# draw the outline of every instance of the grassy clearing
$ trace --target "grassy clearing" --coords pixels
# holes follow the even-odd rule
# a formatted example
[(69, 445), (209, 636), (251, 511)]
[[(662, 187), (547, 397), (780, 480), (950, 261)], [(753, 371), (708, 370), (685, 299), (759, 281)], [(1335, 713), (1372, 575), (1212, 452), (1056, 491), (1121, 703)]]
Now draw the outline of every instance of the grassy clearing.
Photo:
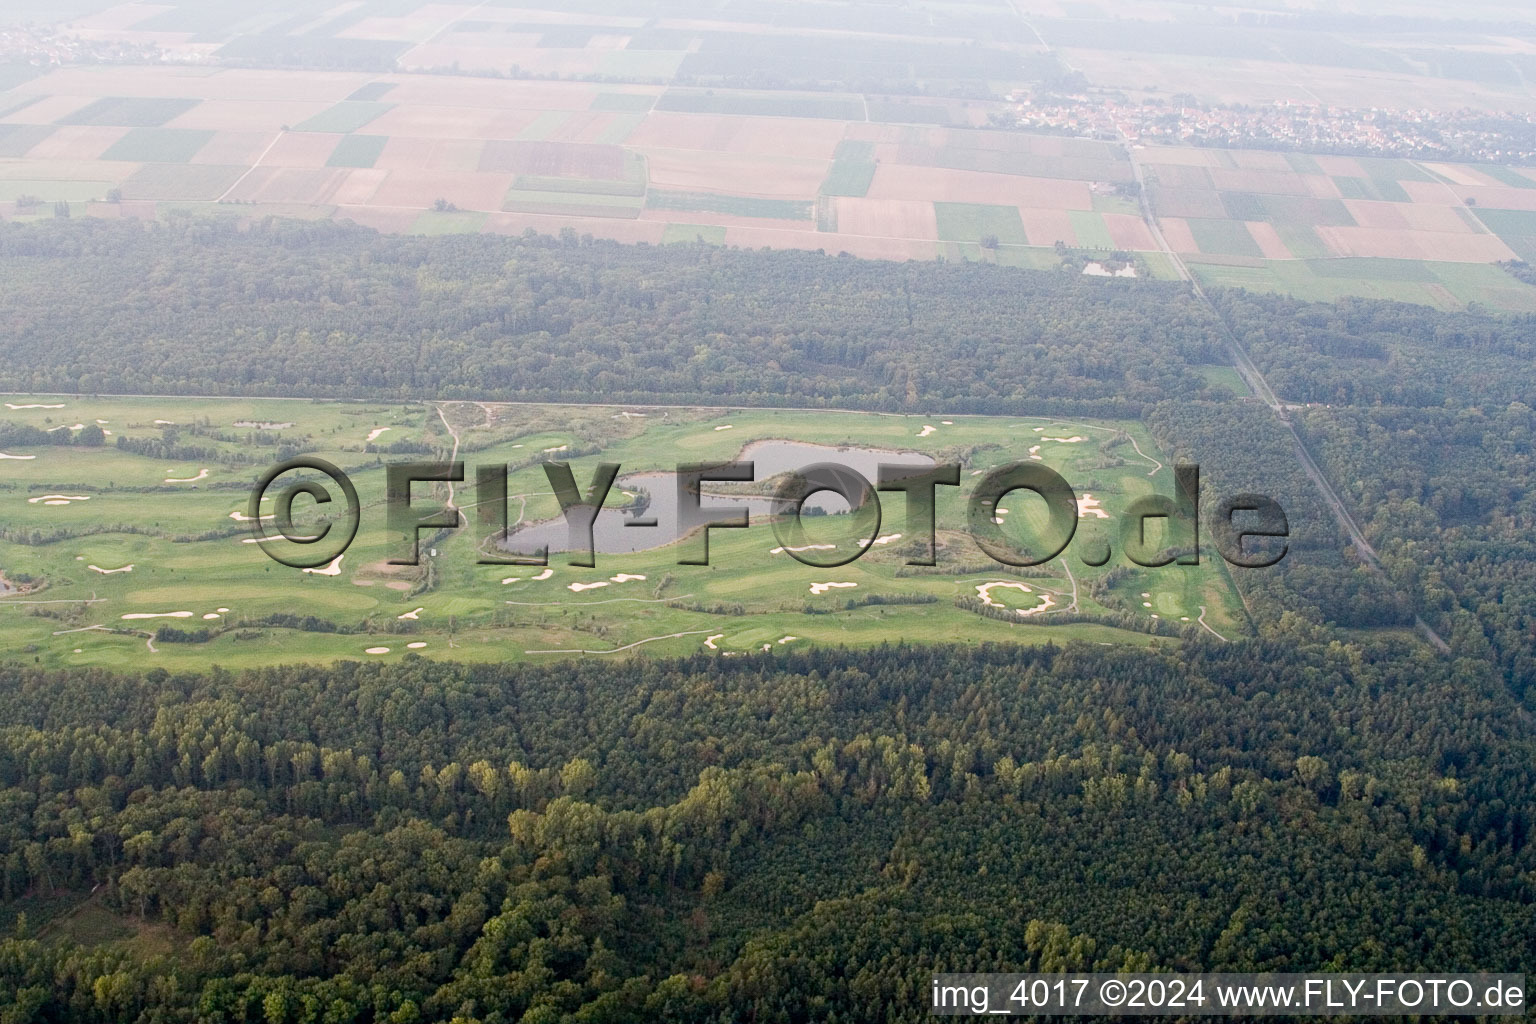
[[(442, 405), (199, 399), (88, 399), (10, 397), (12, 404), (65, 405), (63, 409), (5, 409), (0, 415), (42, 427), (105, 420), (114, 437), (160, 437), (166, 429), (216, 454), (189, 462), (156, 459), (107, 448), (40, 447), (32, 460), (0, 462), (0, 507), (6, 512), (0, 562), (9, 577), (41, 583), (37, 591), (0, 598), (0, 648), (53, 665), (183, 669), (420, 656), (470, 661), (563, 657), (565, 651), (680, 654), (703, 650), (706, 637), (721, 651), (791, 650), (809, 643), (868, 645), (893, 639), (1039, 642), (1078, 639), (1145, 645), (1150, 635), (1091, 623), (1062, 625), (1045, 616), (1012, 622), (984, 618), (953, 604), (989, 581), (1021, 582), (1033, 596), (1007, 591), (1010, 608), (1044, 600), (1081, 609), (1180, 619), (1208, 606), (1207, 621), (1231, 634), (1237, 606), (1216, 566), (1134, 570), (1125, 587), (1161, 595), (1149, 610), (1121, 599), (1118, 588), (1096, 601), (1088, 587), (1098, 573), (1068, 554), (1032, 576), (989, 567), (962, 531), (973, 473), (1036, 453), (1114, 516), (1138, 495), (1172, 486), (1122, 439), (1125, 430), (1151, 455), (1156, 449), (1138, 423), (1063, 422), (1028, 417), (888, 416), (791, 411), (641, 410), (627, 418), (613, 408)], [(557, 553), (548, 568), (477, 565), (480, 532), (471, 528), (424, 540), (421, 568), (390, 568), (384, 562), (396, 549), (382, 524), (383, 468), (368, 447), (403, 441), (445, 450), (452, 445), (443, 418), (458, 432), (467, 463), (509, 463), (512, 522), (550, 518), (558, 512), (539, 462), (562, 448), (593, 452), (571, 459), (579, 481), (600, 461), (620, 462), (626, 473), (736, 457), (746, 443), (763, 437), (960, 457), (966, 466), (963, 488), (940, 490), (940, 571), (908, 571), (899, 537), (906, 524), (899, 497), (886, 496), (882, 543), (851, 564), (828, 570), (802, 565), (782, 551), (770, 523), (713, 533), (709, 567), (680, 566), (675, 545), (624, 555), (599, 555), (597, 568), (579, 568)], [(244, 511), (249, 483), (286, 440), (351, 471), (364, 505), (363, 528), (332, 576), (301, 573), (267, 559), (231, 513)], [(1018, 544), (1039, 520), (1030, 498), (1006, 498), (1003, 533)], [(845, 516), (809, 521), (813, 542), (849, 547), (858, 543)], [(273, 615), (303, 616), (333, 632), (273, 626)], [(455, 499), (471, 516), (479, 500), (471, 473)], [(192, 642), (149, 641), (162, 624), (192, 635)], [(1085, 517), (1083, 533), (1115, 525)], [(124, 619), (123, 615), (174, 613), (178, 618)], [(856, 583), (813, 593), (814, 583)], [(431, 504), (433, 491), (418, 487), (418, 503)]]
[(1247, 397), (1252, 393), (1241, 375), (1234, 367), (1222, 365), (1201, 365), (1194, 368), (1213, 388), (1225, 389), (1232, 397)]

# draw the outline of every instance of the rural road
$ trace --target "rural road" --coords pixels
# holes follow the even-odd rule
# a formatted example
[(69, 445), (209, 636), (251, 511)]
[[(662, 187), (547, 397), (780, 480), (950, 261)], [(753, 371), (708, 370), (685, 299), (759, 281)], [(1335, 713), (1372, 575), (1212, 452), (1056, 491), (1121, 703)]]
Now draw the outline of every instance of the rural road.
[[(1136, 158), (1133, 144), (1126, 138), (1124, 147), (1137, 184), (1143, 218), (1160, 249), (1168, 256), (1182, 279), (1189, 283), (1195, 296), (1212, 312), (1225, 337), (1234, 365), (1255, 396), (1270, 407), (1292, 438), (1297, 456), (1303, 469), (1350, 538), (1352, 544), (1365, 564), (1378, 575), (1384, 575), (1377, 553), (1365, 537), (1342, 500), (1307, 450), (1286, 409), (1250, 358), (1237, 337), (1177, 252), (1167, 243), (1153, 213), (1142, 170)], [(1415, 625), (1432, 645), (1443, 654), (1450, 654), (1449, 646), (1428, 623), (1416, 614)]]

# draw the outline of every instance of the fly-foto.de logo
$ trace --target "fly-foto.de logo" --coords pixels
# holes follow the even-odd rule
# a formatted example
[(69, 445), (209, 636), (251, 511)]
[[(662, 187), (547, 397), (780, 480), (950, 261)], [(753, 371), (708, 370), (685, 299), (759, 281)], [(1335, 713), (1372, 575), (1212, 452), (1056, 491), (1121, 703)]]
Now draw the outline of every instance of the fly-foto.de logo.
[[(572, 566), (594, 567), (600, 550), (597, 535), (601, 521), (613, 532), (654, 531), (663, 543), (677, 542), (677, 565), (708, 566), (711, 531), (749, 528), (754, 518), (765, 519), (782, 549), (804, 565), (827, 569), (857, 561), (875, 544), (890, 503), (903, 505), (906, 565), (938, 565), (939, 499), (943, 489), (961, 487), (962, 468), (957, 462), (922, 466), (880, 463), (875, 481), (848, 466), (827, 460), (774, 476), (770, 494), (753, 496), (713, 495), (709, 489), (758, 483), (753, 461), (677, 464), (663, 493), (649, 492), (626, 506), (609, 503), (622, 467), (617, 463), (597, 463), (584, 487), (570, 462), (542, 463), (550, 494), (558, 503), (563, 536), (552, 545), (549, 531), (509, 532), (508, 467), (504, 463), (475, 466), (474, 523), (496, 550), (480, 550), (480, 565), (547, 565), (552, 548), (565, 552)], [(250, 496), (246, 515), (260, 548), (280, 564), (313, 569), (335, 560), (355, 540), (363, 513), (357, 490), (347, 473), (319, 458), (298, 457), (272, 467), (259, 479)], [(1004, 565), (1038, 566), (1062, 556), (1073, 544), (1082, 510), (1077, 493), (1059, 473), (1037, 462), (1013, 462), (984, 472), (964, 496), (963, 530), (985, 554)], [(1118, 548), (1130, 562), (1145, 567), (1200, 564), (1202, 524), (1199, 467), (1176, 466), (1173, 495), (1147, 494), (1133, 500), (1120, 518)], [(460, 508), (418, 498), (413, 484), (464, 484), (467, 465), (459, 462), (398, 462), (386, 466), (385, 525), (391, 537), (390, 565), (419, 565), (422, 534), (458, 530), (472, 521)], [(1277, 564), (1286, 553), (1289, 523), (1281, 506), (1266, 495), (1243, 493), (1222, 497), (1204, 519), (1218, 554), (1234, 567), (1261, 568)], [(810, 500), (826, 493), (837, 497), (859, 542), (843, 546), (809, 543), (805, 519), (824, 511)], [(1013, 494), (1043, 503), (1044, 526), (1027, 537), (1005, 534), (1001, 502)], [(1098, 535), (1075, 546), (1074, 554), (1087, 566), (1104, 566), (1114, 556), (1111, 540)], [(309, 521), (295, 524), (295, 502), (302, 496), (310, 501)], [(344, 508), (332, 515), (337, 496), (313, 473), (329, 479), (340, 492)], [(292, 474), (296, 479), (280, 488), (277, 481)]]

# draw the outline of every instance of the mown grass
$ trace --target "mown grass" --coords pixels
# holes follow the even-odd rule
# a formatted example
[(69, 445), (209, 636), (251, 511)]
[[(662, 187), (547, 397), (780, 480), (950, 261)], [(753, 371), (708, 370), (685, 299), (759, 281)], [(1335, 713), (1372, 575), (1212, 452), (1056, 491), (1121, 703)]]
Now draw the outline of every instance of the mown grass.
[[(43, 427), (104, 419), (115, 437), (161, 437), (159, 419), (176, 420), (184, 443), (214, 448), (218, 457), (194, 463), (136, 456), (116, 450), (50, 446), (6, 454), (37, 456), (30, 461), (0, 460), (0, 503), (8, 530), (0, 542), (0, 564), (13, 579), (32, 578), (37, 591), (0, 598), (0, 650), (49, 665), (176, 669), (420, 656), (471, 661), (561, 657), (541, 651), (613, 651), (615, 656), (696, 652), (711, 635), (721, 651), (778, 650), (808, 643), (875, 644), (899, 638), (911, 641), (1090, 639), (1145, 644), (1149, 635), (1101, 625), (996, 621), (953, 606), (981, 582), (1022, 578), (993, 567), (965, 540), (965, 502), (978, 472), (1037, 453), (1114, 515), (1135, 497), (1172, 484), (1120, 439), (1126, 431), (1151, 455), (1156, 449), (1139, 424), (1061, 423), (1024, 417), (894, 416), (789, 411), (641, 410), (627, 419), (611, 408), (352, 403), (187, 399), (66, 398), (8, 399), (14, 404), (66, 404), (64, 409), (3, 410), (2, 416)], [(373, 443), (417, 442), (445, 454), (453, 446), (442, 417), (461, 435), (460, 457), (469, 464), (508, 463), (511, 522), (541, 520), (559, 514), (540, 463), (561, 451), (593, 451), (571, 459), (579, 482), (588, 479), (597, 461), (619, 461), (625, 473), (733, 457), (757, 437), (928, 453), (965, 462), (964, 487), (940, 490), (941, 569), (920, 575), (906, 569), (900, 541), (875, 546), (850, 566), (816, 570), (782, 553), (771, 523), (712, 534), (710, 567), (679, 566), (676, 546), (598, 558), (596, 568), (581, 568), (555, 553), (545, 580), (537, 568), (479, 565), (480, 529), (423, 538), (424, 566), (393, 569), (385, 563), (400, 550), (383, 523), (384, 460), (411, 458), (366, 451), (368, 434), (388, 425)], [(363, 504), (362, 528), (333, 576), (299, 572), (270, 560), (231, 513), (245, 511), (249, 485), (284, 441), (296, 444), (350, 471)], [(1137, 588), (1173, 595), (1150, 611), (1176, 621), (1206, 603), (1210, 623), (1232, 634), (1236, 604), (1216, 566), (1134, 571)], [(1080, 565), (1071, 548), (1041, 576), (1024, 578), (1067, 606), (1074, 583), (1084, 611), (1104, 610), (1087, 592), (1099, 570)], [(1026, 495), (1015, 495), (1002, 531), (1019, 544), (1040, 524)], [(811, 521), (817, 542), (854, 545), (847, 516)], [(275, 628), (263, 622), (272, 615), (309, 616), (341, 632)], [(901, 499), (887, 494), (881, 535), (907, 532)], [(213, 634), (204, 643), (150, 642), (161, 626)], [(471, 467), (454, 498), (472, 520), (480, 503)], [(446, 499), (445, 488), (417, 485), (418, 505)], [(50, 494), (89, 497), (64, 506), (28, 501)], [(235, 428), (236, 419), (293, 424), (279, 429)], [(123, 619), (124, 614), (192, 613), (175, 619)], [(813, 595), (812, 583), (858, 583)], [(573, 592), (570, 584), (597, 582), (605, 587)], [(864, 604), (869, 597), (923, 603)], [(1084, 518), (1083, 533), (1104, 527)]]

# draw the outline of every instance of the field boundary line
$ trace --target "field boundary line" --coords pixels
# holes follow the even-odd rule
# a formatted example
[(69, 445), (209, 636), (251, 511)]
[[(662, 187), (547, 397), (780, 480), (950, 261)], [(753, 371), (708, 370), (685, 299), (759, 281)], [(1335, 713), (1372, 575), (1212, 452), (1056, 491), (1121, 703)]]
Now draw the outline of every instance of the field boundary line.
[(270, 152), (287, 133), (286, 129), (280, 129), (269, 145), (264, 149), (252, 166), (248, 168), (214, 202), (221, 203), (242, 184), (244, 180), (257, 170)]

